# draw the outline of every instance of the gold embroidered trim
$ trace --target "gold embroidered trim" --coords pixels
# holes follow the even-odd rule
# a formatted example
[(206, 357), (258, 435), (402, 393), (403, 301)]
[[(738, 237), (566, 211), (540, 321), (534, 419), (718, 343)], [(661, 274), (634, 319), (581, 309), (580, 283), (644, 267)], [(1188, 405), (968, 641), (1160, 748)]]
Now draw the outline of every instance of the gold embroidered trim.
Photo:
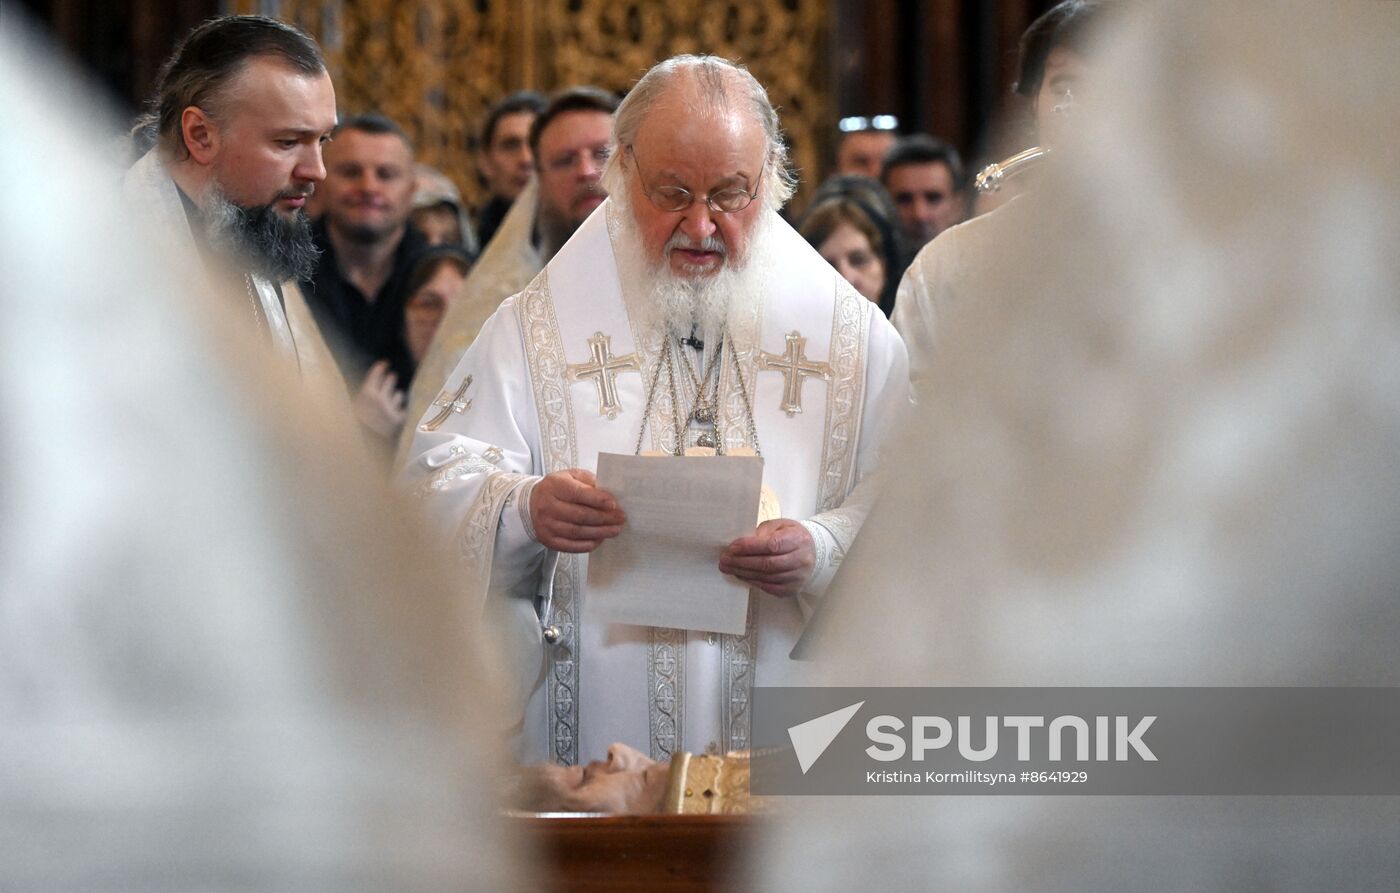
[(749, 710), (754, 679), (753, 671), (757, 657), (757, 648), (758, 598), (750, 591), (745, 636), (722, 635), (723, 661), (723, 684), (720, 721), (721, 751), (726, 752), (738, 749), (747, 749), (750, 745), (751, 715)]
[(685, 682), (685, 664), (687, 633), (681, 629), (650, 628), (648, 670), (650, 746), (652, 760), (667, 761), (683, 747), (683, 709)]
[[(578, 465), (573, 409), (568, 395), (567, 364), (545, 270), (518, 297), (517, 316), (532, 383), (535, 387), (543, 466), (546, 474)], [(565, 765), (578, 763), (578, 687), (580, 654), (578, 628), (580, 565), (579, 556), (561, 553), (555, 574), (552, 620), (562, 633), (558, 642), (546, 648), (547, 669), (546, 696), (552, 761)]]
[[(743, 636), (722, 635), (720, 719), (721, 748), (725, 751), (748, 746), (750, 723), (748, 708), (754, 679), (753, 669), (757, 656), (757, 597), (750, 591), (746, 630)], [(769, 283), (765, 281), (758, 292), (762, 297), (744, 317), (730, 319), (730, 337), (738, 368), (742, 370), (751, 399), (756, 400), (759, 349), (762, 323)], [(735, 364), (723, 363), (720, 381), (722, 432), (727, 451), (758, 446), (749, 442), (748, 412), (735, 372)], [(756, 416), (760, 410), (755, 405), (753, 409)]]
[(495, 537), (504, 505), (509, 495), (520, 482), (528, 479), (529, 475), (507, 472), (498, 472), (488, 476), (476, 499), (464, 518), (460, 531), (460, 547), (464, 555), (471, 561), (477, 561), (494, 547)]
[(450, 459), (417, 486), (412, 493), (419, 499), (425, 499), (434, 494), (451, 488), (456, 481), (483, 472), (487, 473), (497, 471), (504, 452), (498, 447), (492, 445), (481, 453), (473, 453), (461, 444), (453, 444), (449, 450)]
[(865, 346), (867, 342), (869, 322), (869, 302), (835, 276), (835, 301), (829, 357), (832, 374), (826, 409), (826, 433), (818, 485), (818, 512), (830, 511), (840, 505), (854, 484), (855, 462), (865, 385)]
[(829, 532), (835, 543), (829, 558), (833, 566), (839, 565), (852, 545), (860, 522), (864, 521), (864, 512), (857, 518), (849, 511), (833, 511), (814, 516), (813, 520)]

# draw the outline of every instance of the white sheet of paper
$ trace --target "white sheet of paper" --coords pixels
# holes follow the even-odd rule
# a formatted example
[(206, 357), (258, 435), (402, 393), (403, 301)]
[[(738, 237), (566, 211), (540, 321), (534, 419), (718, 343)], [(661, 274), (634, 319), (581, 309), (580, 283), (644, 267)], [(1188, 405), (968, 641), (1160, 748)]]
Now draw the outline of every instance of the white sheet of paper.
[(745, 631), (750, 587), (717, 570), (721, 551), (735, 539), (752, 533), (756, 524), (764, 460), (756, 456), (654, 457), (603, 453), (598, 456), (597, 485), (613, 494), (628, 519), (620, 535), (603, 543), (589, 557), (587, 613), (603, 621), (740, 635)]

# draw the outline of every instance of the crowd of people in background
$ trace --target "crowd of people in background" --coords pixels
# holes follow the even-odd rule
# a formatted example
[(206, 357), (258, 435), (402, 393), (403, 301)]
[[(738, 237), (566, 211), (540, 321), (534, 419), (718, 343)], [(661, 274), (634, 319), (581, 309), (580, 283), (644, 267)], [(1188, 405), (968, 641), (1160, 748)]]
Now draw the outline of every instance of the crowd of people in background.
[[(348, 115), (343, 107), (324, 151), (324, 181), (301, 171), (315, 187), (299, 198), (312, 231), (292, 277), (348, 389), (358, 423), (387, 459), (403, 449), (427, 407), (444, 396), (445, 378), (497, 306), (533, 279), (607, 195), (603, 180), (616, 108), (622, 97), (594, 86), (570, 85), (550, 95), (528, 90), (507, 94), (488, 109), (473, 138), (475, 171), (442, 171), (426, 165), (402, 125), (372, 110)], [(842, 117), (831, 148), (834, 170), (825, 182), (813, 182), (811, 170), (793, 172), (810, 187), (796, 206), (781, 211), (814, 249), (857, 291), (893, 320), (900, 284), (918, 254), (943, 232), (988, 209), (973, 200), (969, 174), (956, 147), (928, 133), (910, 133), (893, 114)], [(1065, 49), (1089, 17), (1068, 3), (1027, 32), (1017, 92), (1029, 99), (1039, 126), (1051, 126), (1042, 112), (1071, 102), (1064, 84), (1080, 56)], [(267, 288), (264, 315), (279, 316)], [(467, 175), (476, 177), (475, 190), (463, 189)]]
[[(321, 253), (314, 273), (299, 284), (354, 396), (355, 413), (366, 430), (387, 444), (398, 438), (413, 407), (407, 396), (436, 333), (478, 261), (491, 248), (516, 201), (525, 193), (536, 206), (523, 225), (530, 244), (497, 246), (496, 254), (533, 255), (523, 268), (536, 273), (605, 196), (600, 182), (615, 95), (593, 87), (571, 86), (549, 96), (533, 91), (512, 92), (490, 107), (475, 137), (477, 191), (485, 197), (472, 208), (451, 175), (417, 161), (414, 143), (398, 123), (374, 112), (343, 118), (326, 150), (326, 180), (307, 205)], [(957, 149), (946, 142), (924, 133), (900, 135), (893, 115), (843, 118), (834, 149), (835, 172), (812, 193), (804, 211), (793, 222), (805, 238), (861, 294), (890, 316), (901, 276), (919, 250), (940, 233), (964, 219), (970, 206), (967, 175)], [(443, 382), (427, 382), (424, 389), (435, 397)], [(487, 295), (488, 302), (500, 303), (507, 293)]]

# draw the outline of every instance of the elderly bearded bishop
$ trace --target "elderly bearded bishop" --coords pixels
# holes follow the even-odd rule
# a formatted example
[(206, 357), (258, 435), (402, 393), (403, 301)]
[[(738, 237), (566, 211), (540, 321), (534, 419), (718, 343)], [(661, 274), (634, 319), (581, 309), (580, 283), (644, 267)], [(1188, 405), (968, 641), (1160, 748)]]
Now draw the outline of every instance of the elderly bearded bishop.
[[(570, 764), (604, 753), (611, 742), (625, 742), (661, 760), (680, 750), (711, 752), (749, 746), (751, 687), (795, 682), (799, 665), (788, 654), (862, 522), (872, 496), (879, 444), (908, 401), (907, 359), (901, 340), (873, 304), (860, 297), (776, 213), (791, 191), (776, 115), (763, 89), (747, 71), (713, 57), (677, 57), (654, 67), (618, 109), (607, 175), (610, 197), (534, 280), (492, 315), (418, 426), (404, 476), (464, 564), (475, 609), (485, 611), (516, 698), (520, 758)], [(592, 477), (600, 452), (677, 454), (698, 449), (726, 454), (754, 451), (764, 458), (763, 483), (777, 498), (781, 514), (728, 546), (714, 569), (751, 585), (746, 632), (735, 636), (608, 623), (589, 616), (586, 554), (627, 523), (619, 508)]]

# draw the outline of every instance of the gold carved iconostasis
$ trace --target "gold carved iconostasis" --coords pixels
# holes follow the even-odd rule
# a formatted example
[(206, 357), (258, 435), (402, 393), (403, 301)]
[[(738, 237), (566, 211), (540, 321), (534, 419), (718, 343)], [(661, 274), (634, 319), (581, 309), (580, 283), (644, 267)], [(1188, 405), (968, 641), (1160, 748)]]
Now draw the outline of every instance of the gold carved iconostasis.
[(677, 53), (711, 53), (744, 62), (767, 89), (780, 114), (801, 183), (797, 204), (815, 187), (826, 136), (833, 131), (829, 59), (829, 0), (738, 0), (700, 4), (647, 0), (535, 0), (526, 3), (497, 0), (433, 0), (429, 3), (379, 0), (231, 0), (221, 11), (270, 15), (298, 25), (322, 42), (343, 115), (377, 110), (399, 122), (416, 141), (420, 160), (444, 171), (456, 181), (472, 204), (482, 198), (474, 167), (474, 138), (489, 105), (512, 90), (533, 89), (544, 92), (579, 83), (624, 93), (653, 63)]

